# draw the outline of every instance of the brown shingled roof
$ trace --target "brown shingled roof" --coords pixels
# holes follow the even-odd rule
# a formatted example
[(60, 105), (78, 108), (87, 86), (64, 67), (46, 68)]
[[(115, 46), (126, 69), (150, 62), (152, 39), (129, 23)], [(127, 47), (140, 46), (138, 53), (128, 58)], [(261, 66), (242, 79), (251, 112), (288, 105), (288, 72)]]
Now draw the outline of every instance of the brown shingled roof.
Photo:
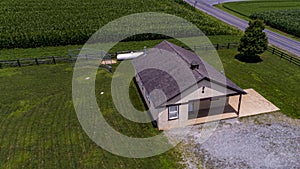
[[(182, 61), (188, 66), (198, 64), (198, 68), (191, 71), (194, 76), (195, 81), (191, 83), (187, 82), (180, 85), (185, 89), (190, 87), (201, 81), (205, 79), (210, 81), (224, 86), (240, 94), (246, 94), (242, 89), (227, 78), (221, 73), (214, 68), (194, 53), (190, 51), (180, 47), (167, 41), (164, 41), (154, 47), (154, 49), (162, 50), (167, 51), (177, 57)], [(172, 99), (176, 96), (180, 94), (180, 90), (178, 85), (174, 79), (167, 73), (154, 69), (149, 69), (143, 70), (143, 68), (148, 66), (149, 63), (156, 64), (163, 64), (169, 61), (167, 60), (159, 59), (155, 58), (155, 51), (149, 50), (146, 56), (142, 56), (132, 60), (135, 69), (141, 79), (146, 91), (149, 93), (155, 89), (159, 89), (163, 91), (168, 101)], [(174, 65), (168, 65), (168, 70), (180, 74), (181, 69), (180, 66)], [(155, 98), (155, 100), (150, 99), (156, 106), (163, 104), (163, 99)]]

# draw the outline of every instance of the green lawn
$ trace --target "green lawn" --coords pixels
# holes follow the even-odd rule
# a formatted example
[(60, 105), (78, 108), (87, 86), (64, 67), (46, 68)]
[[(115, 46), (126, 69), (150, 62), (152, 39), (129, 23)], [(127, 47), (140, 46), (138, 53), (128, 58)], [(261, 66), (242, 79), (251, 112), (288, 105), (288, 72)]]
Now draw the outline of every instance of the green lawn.
[[(175, 168), (182, 167), (176, 162), (180, 161), (180, 152), (175, 149), (169, 151), (159, 156), (143, 159), (132, 159), (116, 156), (102, 149), (92, 142), (84, 132), (81, 127), (77, 119), (72, 102), (72, 76), (73, 66), (70, 64), (58, 64), (56, 65), (43, 65), (18, 68), (10, 68), (0, 69), (0, 113), (0, 168)], [(295, 118), (300, 118), (300, 101), (299, 92), (300, 68), (267, 52), (260, 57), (264, 60), (258, 63), (246, 63), (238, 61), (234, 57), (237, 53), (236, 49), (229, 50), (218, 50), (219, 54), (223, 63), (226, 75), (233, 81), (243, 88), (253, 88), (281, 109), (281, 112)], [(136, 137), (147, 137), (155, 135), (159, 133), (150, 123), (144, 124), (134, 123), (122, 117), (113, 106), (110, 91), (111, 74), (104, 70), (99, 70), (95, 84), (96, 88), (96, 96), (99, 102), (103, 114), (108, 123), (117, 130), (129, 136)], [(144, 109), (143, 104), (138, 95), (136, 87), (131, 83), (130, 92), (130, 97), (135, 107), (139, 109)], [(99, 94), (104, 90), (104, 95)]]
[[(120, 157), (112, 154), (102, 149), (90, 140), (81, 127), (78, 121), (72, 102), (72, 76), (73, 66), (69, 64), (61, 64), (57, 65), (46, 65), (17, 68), (0, 69), (0, 86), (1, 90), (0, 95), (0, 168), (156, 168), (177, 168), (181, 166), (177, 163), (180, 159), (176, 150), (172, 150), (162, 155), (143, 159), (132, 159)], [(153, 128), (151, 123), (145, 124), (140, 124), (131, 122), (125, 119), (117, 112), (112, 103), (112, 99), (110, 93), (111, 74), (104, 70), (99, 70), (96, 82), (96, 95), (100, 105), (102, 113), (105, 118), (112, 127), (128, 136), (135, 137), (147, 137), (155, 135), (159, 133), (158, 129)], [(139, 98), (136, 87), (132, 85), (131, 90), (131, 98), (136, 98), (132, 101), (135, 107), (143, 108), (143, 104)], [(104, 91), (104, 95), (99, 94)]]
[[(68, 50), (71, 49), (79, 49), (83, 46), (81, 45), (70, 45), (66, 46), (48, 47), (28, 48), (24, 49), (20, 48), (12, 49), (4, 49), (0, 50), (0, 60), (5, 60), (23, 58), (32, 58), (48, 56), (67, 56), (68, 54)], [(162, 41), (163, 40), (151, 40), (147, 41), (139, 41), (121, 42), (117, 44), (117, 45), (113, 47), (110, 52), (115, 52), (125, 50), (142, 50), (144, 46), (147, 46), (148, 48), (152, 47)], [(220, 35), (218, 36), (208, 36), (208, 37), (212, 43), (222, 43), (235, 42), (239, 42), (241, 36), (235, 35)], [(199, 42), (193, 42), (195, 38), (188, 38), (191, 42), (192, 43), (199, 46)], [(176, 41), (172, 40), (168, 41), (176, 43)]]
[(263, 61), (258, 63), (247, 63), (241, 62), (234, 58), (238, 52), (235, 50), (218, 50), (219, 54), (223, 63), (226, 75), (234, 82), (240, 86), (245, 89), (250, 88), (254, 89), (274, 104), (281, 109), (281, 112), (295, 118), (300, 118), (300, 88), (299, 84), (300, 80), (300, 70), (299, 66), (292, 64), (285, 60), (281, 60), (278, 56), (273, 55), (266, 51), (261, 57)]

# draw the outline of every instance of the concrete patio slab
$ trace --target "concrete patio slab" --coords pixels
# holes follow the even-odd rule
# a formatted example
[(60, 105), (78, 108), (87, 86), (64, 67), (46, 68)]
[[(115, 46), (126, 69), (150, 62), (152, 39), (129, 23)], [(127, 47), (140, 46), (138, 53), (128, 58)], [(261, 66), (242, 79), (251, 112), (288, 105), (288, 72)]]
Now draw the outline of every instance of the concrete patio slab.
[[(256, 115), (264, 113), (272, 112), (280, 110), (280, 109), (273, 104), (253, 89), (247, 89), (243, 91), (245, 91), (248, 93), (245, 95), (243, 95), (241, 105), (239, 117), (242, 117)], [(237, 107), (239, 99), (239, 96), (232, 96), (234, 97), (230, 97), (229, 102), (229, 103), (235, 110), (239, 109)]]
[(230, 112), (232, 113), (227, 113), (215, 115), (212, 115), (200, 118), (188, 120), (188, 125), (191, 125), (203, 123), (215, 121), (227, 119), (234, 118), (238, 117), (236, 113), (237, 112)]

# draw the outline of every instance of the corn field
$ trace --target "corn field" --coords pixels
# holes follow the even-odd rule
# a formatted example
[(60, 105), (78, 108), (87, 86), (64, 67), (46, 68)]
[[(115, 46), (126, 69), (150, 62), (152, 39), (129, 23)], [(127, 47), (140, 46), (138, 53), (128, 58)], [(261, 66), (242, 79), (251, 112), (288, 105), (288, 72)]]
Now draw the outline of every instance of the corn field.
[(295, 36), (300, 37), (300, 9), (293, 9), (291, 10), (280, 10), (261, 12), (254, 13), (250, 16), (252, 19), (256, 19), (256, 18), (264, 20), (265, 23), (270, 26), (280, 30), (287, 33), (291, 34)]
[[(129, 14), (144, 12), (161, 12), (175, 15), (181, 17), (190, 21), (202, 30), (207, 35), (232, 35), (241, 34), (238, 30), (219, 21), (207, 15), (196, 10), (181, 0), (129, 0), (125, 1), (121, 0), (99, 0), (93, 1), (71, 0), (32, 0), (28, 1), (18, 0), (1, 0), (0, 5), (0, 49), (7, 48), (29, 48), (43, 46), (54, 46), (80, 44), (84, 44), (93, 33), (106, 24), (113, 20)], [(141, 35), (129, 40), (139, 40), (147, 38), (154, 39), (161, 38), (161, 36), (155, 35)]]

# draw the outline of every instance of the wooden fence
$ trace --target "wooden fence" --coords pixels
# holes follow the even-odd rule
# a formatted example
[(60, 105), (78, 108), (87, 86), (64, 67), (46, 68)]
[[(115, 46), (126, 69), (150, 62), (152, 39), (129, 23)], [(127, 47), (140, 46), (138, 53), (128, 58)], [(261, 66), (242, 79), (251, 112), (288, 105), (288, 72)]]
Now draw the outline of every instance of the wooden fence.
[(239, 44), (240, 43), (224, 43), (222, 44), (206, 44), (194, 46), (192, 50), (196, 51), (201, 50), (212, 50), (217, 49), (215, 50), (224, 49), (237, 48)]
[(11, 60), (0, 60), (0, 68), (9, 67), (17, 67), (30, 66), (34, 65), (49, 64), (53, 64), (69, 62), (71, 61), (70, 58), (64, 57), (52, 56), (48, 56), (50, 57), (31, 58), (26, 58)]
[[(26, 58), (11, 60), (0, 60), (0, 68), (11, 67), (19, 67), (35, 65), (48, 64), (67, 63), (67, 62), (71, 63), (76, 61), (77, 57), (72, 56), (64, 57), (52, 56), (48, 56), (50, 57), (30, 58)], [(212, 44), (214, 45), (208, 44), (204, 44), (195, 46), (194, 45), (192, 49), (184, 47), (185, 48), (189, 50), (197, 51), (202, 50), (212, 50), (217, 49), (215, 50), (224, 49), (237, 48), (239, 44), (237, 43), (225, 43), (221, 44)], [(278, 56), (282, 59), (288, 60), (288, 61), (297, 65), (300, 66), (300, 59), (297, 57), (292, 56), (285, 53), (273, 47), (268, 47), (267, 51), (272, 53), (273, 54)], [(138, 50), (132, 50), (128, 51), (120, 51), (109, 55), (112, 57), (116, 57), (117, 54), (124, 53), (136, 52)], [(95, 59), (95, 57), (93, 57), (85, 56), (86, 59)]]
[(289, 61), (289, 62), (297, 65), (300, 66), (300, 58), (295, 56), (290, 55), (273, 47), (269, 46), (267, 50), (269, 52), (280, 57), (280, 59), (284, 59)]
[[(196, 45), (191, 48), (185, 46), (181, 46), (181, 47), (186, 49), (189, 50), (195, 51), (204, 50), (215, 50), (224, 49), (237, 48), (239, 44), (240, 43), (225, 43), (221, 44), (208, 44)], [(119, 51), (114, 54), (110, 54), (113, 56), (117, 56), (115, 55), (119, 54), (134, 52), (143, 52), (140, 50), (125, 50), (123, 51)]]

